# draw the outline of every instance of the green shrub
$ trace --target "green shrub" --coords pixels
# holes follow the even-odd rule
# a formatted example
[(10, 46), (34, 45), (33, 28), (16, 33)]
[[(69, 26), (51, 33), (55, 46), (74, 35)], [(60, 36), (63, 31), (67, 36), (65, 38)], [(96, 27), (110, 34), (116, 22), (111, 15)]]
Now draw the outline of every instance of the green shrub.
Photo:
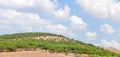
[(8, 50), (7, 49), (7, 47), (1, 43), (0, 44), (0, 51)]

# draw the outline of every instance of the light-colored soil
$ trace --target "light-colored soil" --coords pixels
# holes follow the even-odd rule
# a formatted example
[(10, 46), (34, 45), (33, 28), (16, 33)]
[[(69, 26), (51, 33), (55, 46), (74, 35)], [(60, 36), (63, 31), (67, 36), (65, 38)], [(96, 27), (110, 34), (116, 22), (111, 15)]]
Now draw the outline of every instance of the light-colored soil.
[(9, 52), (0, 52), (0, 57), (73, 57), (73, 55), (66, 55), (62, 53), (51, 53), (43, 51), (39, 51), (41, 50), (37, 51), (23, 51)]
[(108, 50), (116, 53), (120, 53), (120, 50), (118, 50), (114, 48), (108, 47), (110, 48), (105, 48), (103, 49)]

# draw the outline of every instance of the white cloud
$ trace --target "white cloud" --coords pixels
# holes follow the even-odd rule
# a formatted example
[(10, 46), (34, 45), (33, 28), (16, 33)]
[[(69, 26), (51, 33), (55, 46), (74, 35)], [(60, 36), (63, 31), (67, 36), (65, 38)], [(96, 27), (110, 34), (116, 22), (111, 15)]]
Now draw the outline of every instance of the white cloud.
[(38, 11), (39, 9), (40, 13), (44, 14), (42, 13), (53, 14), (56, 9), (57, 5), (58, 4), (50, 0), (10, 0), (12, 1), (6, 0), (0, 0), (0, 6), (5, 7), (16, 9), (17, 8), (21, 9), (26, 8), (24, 9), (29, 8), (29, 10), (33, 9)]
[(54, 33), (59, 34), (70, 36), (74, 35), (73, 34), (73, 33), (69, 31), (68, 27), (65, 26), (61, 24), (56, 24), (58, 25), (48, 25), (45, 27), (46, 31)]
[(104, 24), (105, 25), (102, 25), (100, 30), (102, 30), (100, 31), (108, 34), (112, 34), (115, 33), (115, 30), (112, 28), (113, 27), (108, 24)]
[(10, 0), (12, 1), (6, 0), (0, 0), (0, 5), (8, 7), (30, 7), (34, 5), (34, 4), (33, 0)]
[(96, 32), (87, 32), (86, 35), (87, 38), (91, 40), (95, 40), (97, 36)]
[(87, 27), (87, 25), (81, 18), (74, 15), (70, 18), (71, 24), (71, 29), (77, 31), (81, 30), (85, 30)]
[[(8, 24), (12, 24), (23, 25), (33, 25), (42, 24), (46, 24), (47, 22), (40, 18), (39, 15), (30, 13), (21, 13), (14, 10), (6, 9), (8, 10), (2, 9), (0, 9), (0, 19), (1, 17), (0, 21), (1, 19), (4, 23), (6, 21)], [(7, 21), (8, 21), (9, 22), (7, 22)]]
[(71, 9), (67, 6), (65, 6), (64, 9), (61, 9), (61, 8), (57, 10), (54, 14), (57, 19), (63, 19), (64, 20), (69, 18), (70, 10)]
[(119, 18), (120, 13), (120, 9), (119, 11), (120, 8), (120, 7), (119, 7), (120, 3), (118, 0), (76, 0), (78, 3), (83, 9), (84, 10), (88, 13), (89, 13), (97, 17), (102, 18), (110, 18), (108, 17), (112, 18), (112, 19), (120, 22), (120, 16)]
[(58, 19), (67, 19), (69, 17), (70, 11), (70, 9), (67, 5), (63, 8), (65, 9), (59, 8), (58, 7), (59, 4), (57, 0), (52, 0), (54, 1), (50, 0), (10, 0), (12, 1), (6, 0), (0, 0), (0, 6), (4, 8), (10, 8), (18, 10), (19, 9), (24, 11), (24, 9), (28, 9), (28, 12), (30, 9), (31, 12), (34, 11), (32, 12), (37, 11), (37, 14), (39, 11), (39, 14), (47, 16), (52, 15), (53, 15)]
[(120, 22), (120, 15), (119, 17), (120, 13), (120, 5), (119, 7), (120, 3), (120, 2), (116, 2), (118, 3), (113, 3), (110, 7), (110, 17), (114, 20)]
[(67, 31), (68, 28), (67, 27), (60, 24), (56, 25), (50, 25), (46, 26), (46, 29), (51, 31), (60, 33), (66, 31)]
[(49, 24), (49, 21), (45, 20), (40, 18), (39, 15), (30, 13), (25, 13), (17, 12), (16, 10), (6, 9), (0, 9), (0, 31), (3, 32), (10, 32), (25, 31), (32, 31), (38, 29), (40, 29), (44, 26)]
[(98, 17), (104, 18), (108, 17), (108, 9), (106, 8), (108, 3), (108, 1), (106, 0), (77, 0), (77, 1), (79, 4), (85, 11)]
[(110, 48), (110, 47), (120, 50), (120, 44), (116, 41), (115, 40), (107, 41), (103, 39), (101, 42), (101, 44), (103, 47)]
[(54, 14), (55, 11), (57, 7), (57, 3), (52, 2), (54, 1), (48, 0), (33, 0), (34, 2), (35, 7), (40, 8), (38, 9), (42, 12), (43, 10), (43, 13), (46, 13), (49, 14), (47, 13)]

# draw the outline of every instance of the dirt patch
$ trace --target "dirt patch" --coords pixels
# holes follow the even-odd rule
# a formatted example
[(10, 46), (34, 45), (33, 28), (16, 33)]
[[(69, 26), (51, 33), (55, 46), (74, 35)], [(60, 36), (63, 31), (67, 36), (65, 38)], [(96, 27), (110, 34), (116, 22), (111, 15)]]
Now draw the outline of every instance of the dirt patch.
[(108, 47), (110, 48), (105, 48), (103, 49), (108, 50), (116, 53), (120, 53), (120, 50), (118, 50), (114, 48)]
[(37, 51), (24, 51), (10, 52), (0, 52), (0, 57), (74, 57), (71, 55), (66, 55), (62, 53), (51, 53), (44, 51), (39, 51), (41, 50)]

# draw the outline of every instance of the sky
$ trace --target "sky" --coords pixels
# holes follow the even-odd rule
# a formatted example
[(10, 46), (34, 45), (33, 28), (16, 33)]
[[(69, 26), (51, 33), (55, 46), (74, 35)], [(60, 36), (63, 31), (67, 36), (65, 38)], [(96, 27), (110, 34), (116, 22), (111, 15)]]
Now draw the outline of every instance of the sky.
[(7, 34), (15, 33), (28, 32), (46, 32), (60, 34), (76, 40), (79, 40), (84, 42), (93, 44), (98, 46), (105, 47), (112, 47), (117, 49), (120, 50), (120, 15), (120, 1), (118, 0), (0, 0), (0, 35)]

